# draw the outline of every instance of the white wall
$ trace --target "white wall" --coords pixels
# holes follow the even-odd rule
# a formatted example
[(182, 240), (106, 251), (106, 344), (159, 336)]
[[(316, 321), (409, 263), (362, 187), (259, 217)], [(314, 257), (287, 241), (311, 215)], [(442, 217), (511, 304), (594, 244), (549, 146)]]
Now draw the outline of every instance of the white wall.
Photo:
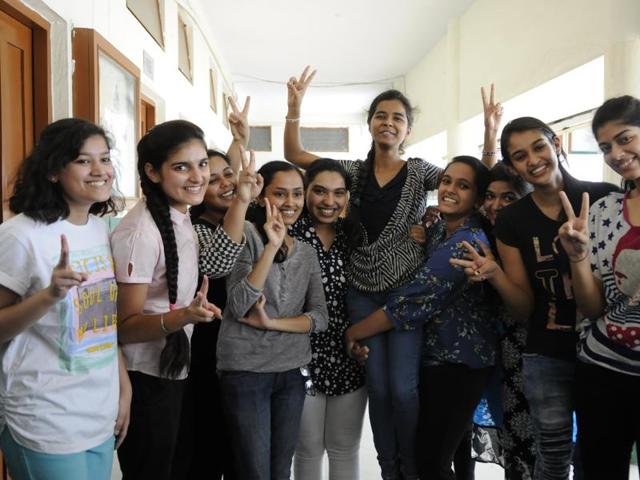
[[(640, 2), (636, 0), (542, 0), (535, 2), (524, 0), (476, 0), (449, 30), (448, 34), (406, 75), (406, 93), (423, 111), (414, 126), (411, 141), (418, 142), (448, 128), (447, 119), (452, 113), (460, 123), (480, 113), (482, 108), (479, 98), (479, 87), (494, 82), (497, 86), (501, 100), (508, 100), (568, 71), (603, 55), (607, 56), (620, 44), (640, 36)], [(452, 89), (452, 81), (454, 89), (459, 85), (455, 103), (446, 93)], [(459, 45), (455, 56), (451, 51), (450, 45)], [(621, 71), (625, 66), (617, 64)]]
[[(222, 122), (222, 88), (230, 92), (234, 91), (222, 55), (218, 52), (207, 25), (198, 25), (199, 13), (185, 0), (164, 0), (160, 2), (163, 8), (165, 38), (163, 50), (155, 41), (127, 8), (125, 0), (24, 0), (24, 3), (52, 23), (52, 78), (53, 114), (54, 119), (71, 116), (73, 111), (71, 75), (73, 67), (71, 55), (71, 33), (74, 28), (93, 28), (141, 70), (141, 91), (156, 102), (156, 123), (177, 118), (188, 119), (203, 128), (210, 144), (225, 149), (232, 138)], [(178, 9), (183, 11), (187, 20), (193, 25), (193, 84), (178, 69), (177, 63), (178, 55)], [(214, 113), (209, 104), (209, 67), (213, 67), (218, 76), (218, 114)], [(155, 68), (154, 75), (151, 79), (142, 72), (143, 50), (152, 55)]]

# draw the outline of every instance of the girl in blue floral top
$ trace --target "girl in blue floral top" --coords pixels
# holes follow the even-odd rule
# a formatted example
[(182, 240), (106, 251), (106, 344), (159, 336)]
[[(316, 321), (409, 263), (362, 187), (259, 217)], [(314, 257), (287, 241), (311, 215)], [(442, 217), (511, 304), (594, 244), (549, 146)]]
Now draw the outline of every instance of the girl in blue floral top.
[(486, 290), (481, 284), (467, 281), (464, 271), (448, 262), (451, 257), (463, 257), (466, 252), (465, 245), (488, 245), (489, 241), (484, 229), (484, 221), (477, 211), (482, 202), (488, 182), (488, 170), (475, 157), (461, 156), (454, 158), (444, 171), (438, 187), (438, 207), (444, 219), (430, 227), (427, 237), (426, 251), (427, 259), (417, 271), (414, 281), (393, 290), (385, 306), (346, 330), (347, 349), (361, 357), (366, 357), (367, 349), (359, 346), (358, 341), (391, 328), (409, 330), (424, 323), (422, 362), (420, 377), (420, 412), (417, 447), (420, 457), (418, 466), (420, 478), (449, 479), (452, 474), (451, 465), (454, 453), (472, 419), (472, 415), (490, 375), (496, 358), (497, 336), (497, 312)]

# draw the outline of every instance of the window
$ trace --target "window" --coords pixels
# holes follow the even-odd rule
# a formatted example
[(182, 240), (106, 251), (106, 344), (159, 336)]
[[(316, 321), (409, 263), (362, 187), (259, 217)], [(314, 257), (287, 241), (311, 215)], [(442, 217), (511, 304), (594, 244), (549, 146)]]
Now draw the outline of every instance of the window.
[(216, 78), (216, 74), (214, 70), (210, 68), (210, 106), (215, 113), (217, 113), (217, 93)]
[(192, 39), (190, 26), (186, 23), (181, 15), (178, 15), (178, 66), (180, 71), (186, 76), (189, 81), (193, 82), (192, 71)]
[(163, 28), (162, 11), (160, 3), (160, 0), (126, 0), (127, 7), (141, 24), (160, 46), (164, 48), (164, 41)]
[(349, 152), (349, 135), (348, 128), (303, 128), (301, 130), (301, 136), (302, 142), (306, 150), (314, 152)]
[(271, 126), (250, 126), (250, 139), (248, 148), (257, 151), (268, 152), (272, 151), (271, 136)]

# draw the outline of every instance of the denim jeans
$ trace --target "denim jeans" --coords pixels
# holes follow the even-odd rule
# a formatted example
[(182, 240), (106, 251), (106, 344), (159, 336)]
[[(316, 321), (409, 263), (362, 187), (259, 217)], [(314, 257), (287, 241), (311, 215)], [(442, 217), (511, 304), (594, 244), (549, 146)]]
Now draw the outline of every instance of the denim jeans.
[(568, 480), (572, 456), (574, 392), (575, 384), (575, 362), (534, 354), (523, 354), (523, 365), (524, 392), (528, 401), (535, 432), (536, 451), (535, 480)]
[[(397, 479), (401, 470), (406, 480), (413, 480), (417, 478), (417, 470), (415, 450), (419, 407), (418, 388), (419, 367), (422, 345), (422, 325), (411, 331), (393, 330), (370, 338), (363, 342), (370, 350), (366, 366), (366, 376), (369, 399), (369, 415), (376, 449), (383, 479)], [(347, 295), (347, 304), (351, 322), (356, 323), (384, 305), (391, 292), (373, 293), (365, 293), (351, 288)]]
[(299, 432), (301, 416), (305, 398), (304, 381), (298, 368), (284, 372), (274, 373), (259, 373), (240, 371), (220, 371), (220, 382), (223, 406), (231, 438), (237, 477), (244, 480), (289, 480), (291, 473), (291, 464)]

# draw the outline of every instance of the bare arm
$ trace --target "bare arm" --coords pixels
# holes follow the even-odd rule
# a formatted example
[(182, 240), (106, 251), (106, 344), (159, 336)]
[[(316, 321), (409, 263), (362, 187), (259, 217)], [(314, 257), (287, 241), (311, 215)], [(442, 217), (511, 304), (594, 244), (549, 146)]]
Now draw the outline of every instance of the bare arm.
[(284, 139), (284, 153), (285, 159), (302, 168), (306, 168), (312, 164), (319, 157), (305, 150), (302, 144), (300, 133), (300, 118), (302, 101), (307, 89), (315, 75), (316, 71), (310, 72), (310, 67), (306, 66), (299, 79), (291, 77), (287, 83), (288, 95), (288, 112), (285, 120)]
[(571, 272), (572, 286), (577, 306), (581, 313), (589, 318), (598, 318), (605, 311), (605, 300), (602, 282), (592, 273), (590, 259), (590, 247), (588, 221), (589, 205), (589, 193), (583, 193), (580, 215), (577, 218), (565, 193), (560, 191), (560, 197), (568, 220), (559, 228), (559, 237), (565, 251), (569, 257)]
[(503, 113), (503, 108), (501, 104), (495, 102), (495, 86), (491, 83), (489, 99), (483, 86), (481, 89), (481, 95), (483, 104), (484, 120), (484, 139), (482, 161), (488, 168), (492, 168), (497, 162), (497, 137)]
[(148, 289), (148, 284), (140, 284), (118, 283), (118, 334), (120, 343), (125, 344), (151, 341), (160, 339), (171, 333), (179, 330), (190, 323), (210, 322), (214, 316), (220, 318), (220, 310), (205, 299), (208, 288), (208, 278), (204, 275), (201, 288), (192, 302), (189, 306), (159, 314), (144, 314), (144, 304)]
[(504, 267), (499, 269), (496, 274), (490, 281), (494, 287), (498, 291), (511, 315), (515, 318), (524, 319), (528, 319), (533, 310), (534, 299), (532, 290), (528, 280), (527, 273), (522, 257), (518, 249), (507, 245), (498, 240), (497, 243), (498, 251)]
[(69, 263), (69, 247), (65, 235), (60, 236), (61, 245), (60, 258), (52, 273), (50, 285), (20, 302), (19, 295), (6, 287), (0, 286), (0, 343), (7, 342), (43, 317), (56, 303), (64, 298), (72, 287), (76, 287), (88, 279), (88, 274), (73, 271)]

